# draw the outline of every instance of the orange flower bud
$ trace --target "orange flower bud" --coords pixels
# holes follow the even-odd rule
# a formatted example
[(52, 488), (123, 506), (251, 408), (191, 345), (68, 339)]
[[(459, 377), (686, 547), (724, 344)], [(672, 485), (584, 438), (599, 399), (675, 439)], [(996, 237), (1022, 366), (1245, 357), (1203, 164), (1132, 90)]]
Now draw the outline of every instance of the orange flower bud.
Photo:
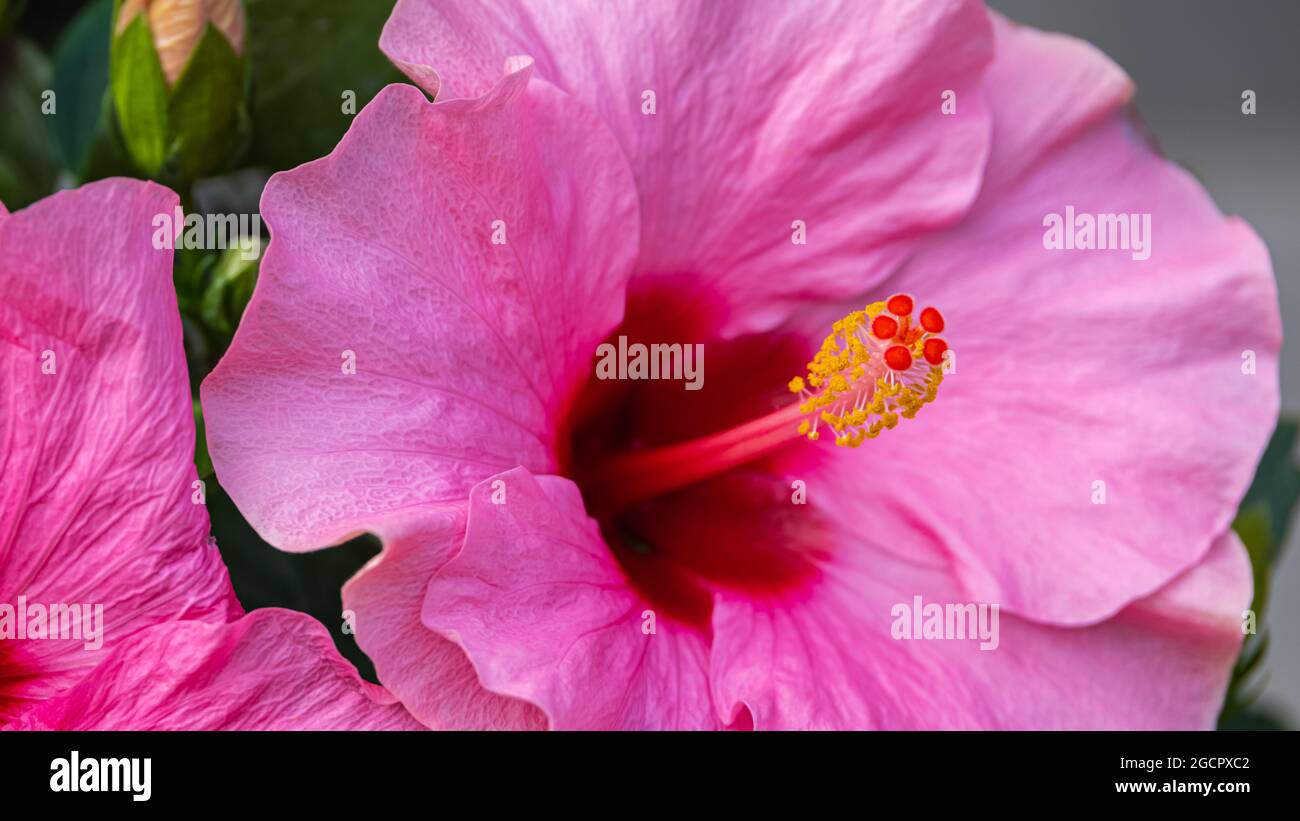
[(240, 0), (124, 0), (117, 21), (116, 31), (119, 35), (140, 14), (146, 15), (167, 84), (174, 87), (204, 31), (210, 21), (227, 39), (237, 54), (242, 54), (245, 24), (244, 11)]

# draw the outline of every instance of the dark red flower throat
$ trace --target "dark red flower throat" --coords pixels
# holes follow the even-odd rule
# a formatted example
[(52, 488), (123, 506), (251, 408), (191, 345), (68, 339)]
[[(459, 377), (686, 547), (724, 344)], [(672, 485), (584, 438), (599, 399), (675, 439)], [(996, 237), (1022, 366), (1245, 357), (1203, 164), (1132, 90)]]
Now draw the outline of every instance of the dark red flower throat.
[(808, 506), (792, 504), (791, 471), (817, 457), (816, 448), (804, 446), (796, 432), (800, 414), (787, 386), (791, 374), (803, 371), (809, 355), (807, 340), (772, 334), (752, 335), (724, 341), (712, 335), (722, 325), (716, 300), (698, 296), (670, 280), (630, 295), (623, 325), (610, 336), (644, 344), (704, 344), (703, 381), (699, 390), (687, 390), (682, 379), (599, 379), (594, 372), (576, 395), (560, 431), (562, 470), (580, 485), (588, 509), (632, 583), (663, 614), (707, 631), (714, 589), (725, 588), (760, 595), (775, 595), (806, 579), (815, 566), (811, 560), (818, 544), (816, 515)]

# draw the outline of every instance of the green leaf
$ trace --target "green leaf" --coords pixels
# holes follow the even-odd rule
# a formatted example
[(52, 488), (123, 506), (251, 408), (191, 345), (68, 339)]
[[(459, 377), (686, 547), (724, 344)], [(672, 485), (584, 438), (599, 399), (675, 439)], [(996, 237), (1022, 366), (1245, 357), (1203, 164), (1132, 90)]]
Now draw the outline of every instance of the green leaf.
[(1284, 718), (1269, 709), (1252, 708), (1222, 718), (1217, 729), (1232, 731), (1285, 731), (1290, 729)]
[(169, 145), (177, 160), (180, 177), (188, 182), (210, 174), (221, 168), (233, 153), (244, 94), (244, 64), (227, 39), (215, 26), (209, 23), (178, 81), (169, 104)]
[(1280, 547), (1294, 511), (1297, 500), (1300, 496), (1300, 470), (1296, 462), (1296, 449), (1297, 439), (1300, 434), (1300, 419), (1292, 418), (1280, 419), (1258, 467), (1253, 481), (1243, 501), (1243, 508), (1260, 501), (1264, 503), (1269, 513), (1270, 530), (1275, 544)]
[(137, 16), (113, 42), (110, 52), (110, 84), (120, 131), (129, 155), (141, 171), (149, 177), (156, 177), (167, 156), (168, 141), (167, 88), (161, 65), (145, 15)]
[(79, 175), (84, 171), (93, 143), (109, 121), (105, 118), (113, 5), (112, 0), (97, 0), (84, 9), (67, 27), (56, 43), (53, 54), (54, 75), (53, 84), (58, 106), (56, 116), (51, 118), (51, 127), (62, 153), (66, 166)]
[(48, 129), (50, 117), (42, 113), (43, 96), (50, 88), (51, 68), (43, 53), (34, 45), (18, 37), (0, 38), (0, 198), (10, 211), (21, 208), (52, 192), (56, 187), (60, 163)]
[(1300, 471), (1295, 456), (1297, 437), (1300, 432), (1300, 421), (1293, 419), (1280, 419), (1258, 467), (1253, 481), (1242, 502), (1234, 528), (1247, 547), (1255, 577), (1255, 597), (1252, 609), (1261, 614), (1266, 608), (1271, 571), (1280, 557), (1300, 493)]
[(21, 15), (25, 4), (25, 0), (0, 0), (0, 34), (9, 31), (13, 24)]
[(199, 478), (205, 480), (214, 473), (206, 442), (206, 431), (204, 418), (199, 398), (193, 397), (192, 403), (195, 425), (196, 441), (194, 461)]
[(1270, 728), (1277, 723), (1275, 719), (1253, 712), (1251, 706), (1260, 688), (1258, 672), (1266, 655), (1269, 639), (1265, 621), (1273, 569), (1280, 557), (1300, 493), (1300, 471), (1295, 458), (1295, 448), (1300, 425), (1295, 419), (1280, 419), (1258, 467), (1255, 476), (1232, 526), (1248, 551), (1254, 582), (1254, 596), (1251, 607), (1256, 615), (1256, 633), (1246, 637), (1232, 677), (1219, 724), (1224, 730), (1254, 727)]
[(343, 112), (343, 92), (355, 92), (357, 112), (387, 84), (405, 79), (378, 49), (379, 36), (394, 3), (350, 0), (248, 0), (248, 54), (253, 87), (252, 110), (254, 138), (249, 161), (279, 171), (328, 154), (351, 125), (352, 115)]
[(1264, 502), (1257, 501), (1242, 505), (1232, 526), (1246, 548), (1250, 561), (1254, 583), (1254, 595), (1251, 607), (1257, 613), (1262, 612), (1267, 601), (1268, 586), (1270, 582), (1274, 540), (1271, 531), (1269, 510)]
[(88, 152), (77, 175), (81, 183), (117, 176), (130, 177), (139, 173), (128, 155), (116, 122), (111, 96), (106, 93), (103, 99), (99, 123), (95, 130)]
[(231, 247), (222, 254), (212, 272), (200, 305), (199, 316), (206, 326), (227, 335), (232, 335), (252, 294), (257, 278), (259, 259), (245, 259), (243, 250), (237, 247)]
[(203, 249), (185, 247), (175, 250), (173, 260), (173, 279), (178, 298), (179, 307), (183, 313), (196, 314), (209, 274), (217, 259), (216, 255)]

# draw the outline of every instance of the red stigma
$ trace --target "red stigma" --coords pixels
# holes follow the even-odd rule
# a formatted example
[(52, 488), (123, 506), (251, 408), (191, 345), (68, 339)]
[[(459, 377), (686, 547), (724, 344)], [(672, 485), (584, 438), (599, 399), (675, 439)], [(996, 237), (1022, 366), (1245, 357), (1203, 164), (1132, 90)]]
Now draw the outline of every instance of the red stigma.
[(914, 305), (912, 298), (904, 294), (898, 294), (890, 298), (886, 304), (886, 308), (892, 313), (898, 316), (906, 316), (912, 313)]
[(884, 354), (885, 363), (893, 370), (898, 371), (903, 371), (909, 369), (912, 364), (912, 356), (908, 348), (902, 345), (893, 345), (888, 348)]

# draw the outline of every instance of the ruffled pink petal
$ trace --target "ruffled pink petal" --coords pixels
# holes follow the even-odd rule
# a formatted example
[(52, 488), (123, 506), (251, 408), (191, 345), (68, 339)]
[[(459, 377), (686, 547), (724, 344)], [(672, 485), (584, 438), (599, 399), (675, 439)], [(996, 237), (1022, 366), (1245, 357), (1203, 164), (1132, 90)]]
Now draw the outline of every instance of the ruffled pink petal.
[(747, 706), (758, 729), (1207, 729), (1214, 725), (1240, 644), (1242, 612), (1251, 603), (1250, 567), (1242, 544), (1230, 533), (1220, 538), (1206, 559), (1155, 594), (1135, 602), (1112, 619), (1092, 627), (1068, 628), (1037, 625), (1004, 612), (999, 613), (996, 648), (981, 650), (979, 640), (894, 639), (891, 634), (897, 605), (960, 603), (970, 602), (944, 572), (920, 565), (907, 565), (862, 543), (800, 601), (770, 602), (720, 595), (716, 603), (711, 663), (715, 701), (734, 710)]
[[(876, 539), (903, 554), (950, 552), (969, 595), (1035, 620), (1064, 624), (1095, 623), (1154, 591), (1199, 561), (1231, 520), (1277, 417), (1280, 331), (1276, 292), (1267, 251), (1242, 221), (1223, 217), (1192, 177), (1157, 154), (1123, 114), (1131, 86), (1105, 57), (1073, 40), (998, 23), (997, 58), (987, 80), (996, 123), (989, 185), (965, 222), (928, 245), (901, 272), (894, 286), (944, 310), (957, 363), (932, 406), (857, 452), (841, 453), (809, 489), (811, 500), (825, 487), (844, 497), (845, 515), (859, 516)], [(1044, 218), (1069, 206), (1081, 213), (1150, 213), (1153, 237), (1150, 259), (1134, 260), (1130, 251), (1046, 250)], [(886, 481), (858, 482), (870, 464), (890, 466)]]
[(464, 547), (430, 582), (423, 612), (423, 623), (463, 648), (486, 689), (529, 701), (544, 710), (554, 729), (706, 729), (720, 726), (709, 697), (707, 637), (657, 614), (652, 622), (648, 604), (634, 592), (592, 520), (586, 516), (578, 488), (566, 479), (552, 476), (535, 477), (520, 467), (479, 484), (472, 492)]
[(556, 420), (577, 382), (589, 374), (594, 345), (618, 323), (638, 236), (636, 198), (625, 159), (600, 122), (552, 87), (530, 77), (527, 62), (515, 61), (504, 79), (482, 100), (433, 105), (411, 86), (390, 86), (368, 105), (331, 156), (275, 176), (265, 190), (261, 209), (273, 235), (253, 298), (228, 353), (202, 387), (210, 450), (222, 484), (263, 538), (286, 550), (317, 549), (367, 527), (378, 513), (418, 505), (463, 500), (469, 487), (486, 476), (522, 464), (544, 471), (553, 465)]
[(344, 607), (357, 615), (355, 640), (375, 665), (378, 676), (414, 717), (433, 729), (545, 729), (546, 717), (532, 704), (485, 690), (461, 648), (423, 625), (420, 616), (429, 581), (463, 543), (468, 501), (435, 509), (416, 509), (391, 517), (373, 528), (384, 542), (384, 553), (349, 581), (343, 591)]
[[(642, 200), (642, 244), (638, 270), (645, 275), (690, 274), (702, 288), (717, 292), (730, 315), (723, 319), (726, 332), (768, 329), (807, 301), (860, 294), (881, 283), (910, 251), (916, 238), (965, 214), (978, 188), (989, 139), (989, 117), (978, 83), (990, 56), (988, 19), (980, 3), (952, 0), (922, 3), (852, 0), (803, 4), (766, 0), (731, 3), (695, 0), (668, 3), (516, 0), (401, 0), (385, 28), (380, 46), (402, 70), (442, 100), (477, 96), (494, 83), (507, 56), (523, 54), (535, 58), (538, 74), (584, 102), (603, 117), (630, 158)], [(945, 91), (955, 94), (956, 114), (941, 114)], [(793, 243), (796, 220), (806, 227), (807, 244)], [(647, 91), (654, 93), (654, 114), (648, 114)]]
[(422, 728), (393, 698), (377, 686), (364, 681), (338, 654), (325, 628), (307, 615), (289, 610), (261, 609), (225, 626), (186, 621), (154, 626), (123, 640), (98, 668), (69, 691), (25, 714), (16, 726), (21, 729), (90, 730), (389, 730)]
[[(126, 636), (151, 624), (181, 619), (222, 622), (241, 613), (216, 546), (208, 544), (208, 519), (204, 505), (195, 503), (194, 428), (180, 322), (171, 276), (172, 251), (153, 249), (154, 216), (173, 213), (178, 200), (172, 192), (152, 184), (118, 178), (56, 194), (0, 221), (0, 536), (0, 603), (12, 606), (78, 605), (82, 618), (63, 635), (81, 634), (81, 638), (0, 640), (0, 725), (30, 704), (67, 688)], [(102, 626), (102, 647), (87, 650), (87, 635)], [(95, 607), (102, 607), (102, 625), (94, 617)]]

